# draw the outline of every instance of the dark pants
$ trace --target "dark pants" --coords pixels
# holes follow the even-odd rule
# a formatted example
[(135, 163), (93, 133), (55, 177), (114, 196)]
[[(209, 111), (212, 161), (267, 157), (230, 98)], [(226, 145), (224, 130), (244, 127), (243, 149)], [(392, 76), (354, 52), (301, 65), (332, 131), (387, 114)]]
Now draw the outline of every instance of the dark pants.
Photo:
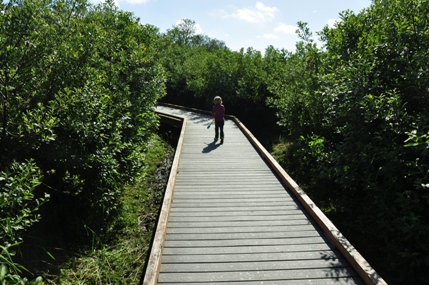
[(223, 132), (224, 125), (224, 121), (215, 121), (215, 139), (218, 139), (219, 137), (219, 130), (220, 132), (220, 138), (223, 139), (224, 137), (224, 130)]

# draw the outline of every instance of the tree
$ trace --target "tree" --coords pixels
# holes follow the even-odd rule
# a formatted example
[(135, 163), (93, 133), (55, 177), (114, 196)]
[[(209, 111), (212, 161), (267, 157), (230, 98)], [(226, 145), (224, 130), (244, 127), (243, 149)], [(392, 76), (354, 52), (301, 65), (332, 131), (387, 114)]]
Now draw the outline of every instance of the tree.
[(297, 139), (297, 138), (310, 136), (314, 132), (316, 127), (320, 132), (322, 126), (320, 116), (324, 111), (322, 99), (317, 93), (319, 86), (319, 77), (323, 69), (321, 63), (323, 55), (318, 49), (312, 38), (312, 34), (308, 28), (306, 23), (298, 22), (299, 27), (298, 34), (301, 39), (297, 44), (295, 53), (284, 51), (276, 52), (271, 49), (267, 49), (266, 60), (271, 64), (267, 85), (269, 90), (273, 95), (268, 98), (268, 103), (273, 107), (277, 109), (278, 123), (288, 130), (292, 138)]
[[(318, 193), (324, 178), (335, 182), (336, 186), (322, 192), (326, 200), (335, 202), (333, 207), (337, 214), (349, 219), (344, 232), (354, 238), (364, 235), (366, 240), (372, 240), (372, 245), (363, 246), (363, 251), (374, 252), (380, 247), (380, 252), (369, 256), (370, 261), (381, 256), (390, 263), (383, 263), (395, 280), (419, 283), (427, 281), (428, 277), (426, 270), (429, 253), (422, 241), (429, 240), (427, 173), (427, 135), (428, 92), (427, 69), (422, 63), (428, 61), (428, 1), (374, 1), (372, 6), (356, 15), (350, 11), (341, 12), (342, 20), (333, 28), (326, 28), (319, 34), (325, 43), (323, 51), (315, 52), (306, 45), (297, 48), (297, 53), (290, 56), (290, 60), (295, 59), (296, 63), (286, 70), (283, 80), (273, 84), (273, 93), (278, 95), (273, 103), (278, 109), (281, 123), (297, 133), (292, 138), (302, 140), (304, 157), (311, 157), (314, 163), (304, 165), (319, 175), (319, 180), (313, 183), (318, 186)], [(299, 74), (299, 80), (287, 81), (295, 74)]]
[(188, 19), (182, 19), (178, 24), (171, 29), (167, 30), (167, 34), (166, 34), (171, 40), (173, 42), (180, 45), (189, 45), (193, 44), (193, 40), (196, 34), (197, 28), (195, 22), (195, 21)]
[[(111, 3), (90, 6), (85, 0), (62, 1), (14, 0), (1, 5), (0, 22), (0, 85), (1, 119), (0, 181), (2, 188), (2, 227), (6, 227), (4, 216), (10, 214), (14, 205), (23, 205), (16, 220), (20, 220), (27, 227), (39, 220), (35, 210), (39, 209), (45, 228), (70, 239), (81, 237), (84, 230), (89, 228), (94, 232), (103, 230), (119, 206), (118, 198), (124, 184), (132, 180), (144, 164), (145, 144), (158, 125), (155, 109), (157, 100), (165, 94), (164, 75), (163, 69), (155, 60), (155, 53), (159, 45), (158, 30), (152, 26), (142, 26), (131, 13), (120, 11)], [(21, 229), (3, 242), (22, 240), (25, 230)], [(50, 194), (50, 201), (39, 207), (46, 200), (44, 192)]]

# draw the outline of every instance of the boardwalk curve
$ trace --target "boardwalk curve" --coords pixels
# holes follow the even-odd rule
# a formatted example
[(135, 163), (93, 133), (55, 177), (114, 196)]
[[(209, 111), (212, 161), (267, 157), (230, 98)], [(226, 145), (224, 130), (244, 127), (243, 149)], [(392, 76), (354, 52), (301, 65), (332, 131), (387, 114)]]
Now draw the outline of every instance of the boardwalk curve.
[(194, 111), (164, 106), (160, 106), (156, 109), (174, 124), (183, 124), (181, 134), (163, 204), (143, 284), (386, 284), (382, 279), (324, 215), (311, 200), (237, 119), (231, 118), (225, 122), (225, 144), (213, 143), (214, 131), (206, 128), (211, 116)]

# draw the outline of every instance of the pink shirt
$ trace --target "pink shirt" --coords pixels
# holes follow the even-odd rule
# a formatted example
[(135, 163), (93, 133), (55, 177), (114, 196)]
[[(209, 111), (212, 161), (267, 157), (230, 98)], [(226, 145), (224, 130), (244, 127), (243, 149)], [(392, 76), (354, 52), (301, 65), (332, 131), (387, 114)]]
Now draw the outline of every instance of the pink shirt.
[(225, 108), (223, 104), (219, 103), (219, 104), (214, 105), (212, 109), (212, 115), (215, 119), (215, 121), (224, 121)]

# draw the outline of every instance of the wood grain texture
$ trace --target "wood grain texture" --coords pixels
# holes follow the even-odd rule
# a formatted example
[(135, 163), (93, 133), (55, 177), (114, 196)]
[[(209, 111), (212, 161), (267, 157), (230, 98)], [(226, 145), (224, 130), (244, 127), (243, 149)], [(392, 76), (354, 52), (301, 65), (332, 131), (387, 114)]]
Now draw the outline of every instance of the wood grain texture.
[[(181, 134), (176, 148), (175, 157), (174, 157), (167, 186), (165, 192), (155, 234), (146, 269), (143, 280), (143, 285), (155, 285), (158, 281), (158, 276), (160, 269), (163, 247), (165, 239), (167, 224), (170, 211), (176, 178), (176, 175), (178, 171), (178, 166), (180, 159), (181, 150), (183, 145), (183, 140), (186, 129), (187, 118), (182, 117), (174, 117), (182, 121), (182, 125)], [(167, 120), (171, 121), (172, 119), (169, 115)]]
[[(157, 276), (157, 284), (366, 284), (386, 284), (378, 275), (364, 276), (354, 269), (360, 258), (348, 242), (337, 243), (334, 237), (339, 235), (332, 224), (289, 176), (282, 170), (275, 170), (279, 165), (272, 162), (272, 158), (247, 129), (237, 120), (233, 118), (225, 122), (225, 144), (213, 143), (214, 130), (205, 128), (210, 120), (208, 115), (181, 109), (159, 106), (157, 111), (188, 118), (175, 179), (174, 188), (167, 225), (161, 230), (165, 230)], [(357, 257), (358, 261), (345, 256), (348, 251)], [(341, 249), (345, 244), (349, 250)]]

